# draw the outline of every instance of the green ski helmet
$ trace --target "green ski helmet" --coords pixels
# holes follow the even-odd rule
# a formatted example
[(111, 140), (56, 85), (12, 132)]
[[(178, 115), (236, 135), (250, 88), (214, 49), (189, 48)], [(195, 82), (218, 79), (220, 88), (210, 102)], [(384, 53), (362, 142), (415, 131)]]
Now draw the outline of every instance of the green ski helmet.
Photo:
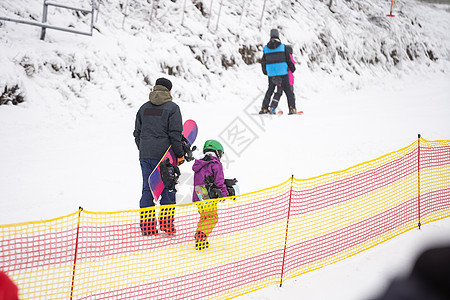
[(224, 152), (223, 147), (218, 141), (214, 140), (207, 140), (204, 145), (203, 150), (204, 155), (208, 151), (216, 153), (217, 157), (220, 159), (222, 156)]

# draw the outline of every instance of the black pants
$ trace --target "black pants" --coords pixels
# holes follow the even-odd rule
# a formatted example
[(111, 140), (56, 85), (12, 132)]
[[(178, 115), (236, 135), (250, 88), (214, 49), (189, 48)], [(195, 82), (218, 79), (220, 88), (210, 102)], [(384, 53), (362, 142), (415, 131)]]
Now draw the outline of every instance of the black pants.
[(288, 102), (288, 106), (291, 108), (296, 108), (295, 103), (295, 96), (290, 86), (289, 79), (288, 75), (284, 75), (285, 76), (268, 77), (268, 89), (266, 93), (262, 104), (262, 108), (264, 109), (268, 109), (270, 101), (271, 98), (274, 92), (276, 85), (280, 83), (276, 81), (281, 79), (281, 85), (282, 89), (286, 95), (287, 97)]
[[(281, 85), (277, 85), (276, 87), (276, 91), (270, 104), (270, 107), (276, 109), (279, 103), (279, 101), (283, 93), (283, 91)], [(291, 85), (290, 88), (293, 92), (293, 85)], [(295, 94), (294, 95), (295, 97)]]

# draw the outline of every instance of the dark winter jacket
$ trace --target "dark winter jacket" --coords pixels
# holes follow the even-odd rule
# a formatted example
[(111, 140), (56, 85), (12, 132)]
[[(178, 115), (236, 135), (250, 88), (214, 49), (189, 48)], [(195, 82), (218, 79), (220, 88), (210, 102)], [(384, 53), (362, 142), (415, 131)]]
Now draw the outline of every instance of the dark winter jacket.
[(139, 150), (139, 157), (144, 158), (161, 159), (171, 144), (175, 155), (181, 158), (184, 154), (181, 141), (181, 137), (183, 128), (181, 112), (177, 104), (172, 102), (172, 98), (167, 88), (157, 84), (149, 95), (149, 101), (142, 105), (136, 116), (134, 135), (136, 144)]
[[(194, 172), (194, 186), (201, 185), (205, 184), (204, 180), (205, 176), (213, 176), (214, 180), (214, 184), (222, 191), (223, 198), (224, 197), (228, 196), (228, 192), (226, 187), (224, 183), (224, 179), (223, 168), (222, 164), (218, 158), (210, 155), (206, 155), (203, 159), (199, 160), (195, 160), (192, 168)], [(193, 198), (193, 202), (197, 202), (199, 200), (194, 188)]]
[(264, 48), (264, 52), (261, 61), (262, 70), (264, 74), (270, 77), (277, 76), (283, 76), (288, 74), (288, 67), (291, 72), (295, 72), (295, 66), (292, 62), (290, 56), (292, 53), (292, 48), (283, 44), (279, 39), (272, 38), (267, 44)]

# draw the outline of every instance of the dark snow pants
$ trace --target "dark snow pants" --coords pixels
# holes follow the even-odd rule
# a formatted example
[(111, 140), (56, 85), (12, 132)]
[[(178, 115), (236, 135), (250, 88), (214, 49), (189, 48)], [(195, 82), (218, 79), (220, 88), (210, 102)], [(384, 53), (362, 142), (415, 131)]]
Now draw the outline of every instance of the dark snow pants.
[(264, 109), (268, 109), (270, 101), (271, 98), (274, 92), (276, 85), (280, 83), (276, 81), (281, 79), (281, 85), (282, 89), (286, 95), (288, 100), (288, 104), (289, 108), (296, 108), (295, 101), (295, 96), (292, 89), (291, 88), (288, 75), (283, 75), (285, 76), (268, 77), (268, 90), (267, 90), (262, 104), (262, 108)]
[[(140, 162), (143, 179), (142, 195), (140, 201), (140, 208), (148, 208), (148, 209), (141, 211), (140, 223), (141, 229), (144, 235), (150, 235), (157, 234), (156, 226), (157, 224), (154, 206), (153, 197), (148, 183), (148, 179), (151, 173), (156, 167), (160, 160), (140, 158)], [(167, 208), (162, 206), (159, 214), (160, 228), (165, 231), (174, 231), (174, 227), (173, 223), (175, 208), (173, 207)], [(160, 205), (164, 206), (167, 205), (176, 204), (176, 190), (169, 191), (169, 189), (165, 188), (164, 189), (161, 195)]]
[[(276, 91), (271, 102), (270, 103), (270, 107), (276, 109), (279, 103), (279, 101), (283, 93), (283, 91), (281, 85), (282, 84), (280, 84), (276, 86)], [(294, 86), (292, 85), (290, 85), (291, 90), (293, 91)], [(295, 94), (294, 95), (295, 97)]]

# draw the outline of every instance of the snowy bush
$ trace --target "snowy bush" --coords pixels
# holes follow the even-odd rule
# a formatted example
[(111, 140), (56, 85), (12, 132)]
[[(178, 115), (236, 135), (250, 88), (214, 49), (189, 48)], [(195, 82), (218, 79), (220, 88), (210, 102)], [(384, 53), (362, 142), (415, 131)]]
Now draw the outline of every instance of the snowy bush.
[[(259, 62), (271, 28), (278, 28), (283, 42), (293, 46), (295, 60), (309, 72), (321, 72), (339, 78), (346, 74), (350, 76), (388, 72), (420, 72), (418, 66), (431, 67), (450, 61), (450, 53), (448, 12), (415, 2), (400, 0), (395, 3), (395, 18), (386, 18), (389, 8), (389, 1), (369, 0), (337, 1), (324, 0), (282, 1), (267, 1), (263, 12), (263, 0), (245, 2), (241, 0), (219, 1), (199, 0), (185, 1), (149, 1), (145, 0), (123, 1), (102, 0), (95, 14), (95, 30), (92, 38), (48, 29), (45, 42), (39, 41), (39, 28), (7, 22), (0, 28), (0, 49), (3, 61), (13, 62), (14, 69), (0, 70), (0, 77), (13, 73), (21, 80), (24, 75), (39, 82), (40, 86), (61, 92), (64, 98), (72, 98), (70, 90), (75, 95), (93, 98), (95, 90), (106, 90), (116, 94), (107, 99), (127, 99), (128, 105), (135, 106), (140, 104), (156, 79), (161, 76), (169, 76), (176, 86), (175, 96), (187, 102), (213, 99), (234, 88), (231, 81), (224, 80), (225, 75), (240, 81), (239, 76), (246, 76), (242, 70), (261, 73)], [(11, 17), (36, 20), (41, 20), (42, 1), (5, 0), (0, 2), (0, 14)], [(90, 16), (59, 8), (50, 11), (49, 22), (55, 25), (84, 30), (90, 22)], [(90, 1), (67, 0), (67, 5), (89, 7)], [(256, 85), (247, 89), (249, 94), (257, 95), (259, 89)], [(51, 79), (56, 79), (60, 86), (55, 87)], [(22, 88), (27, 88), (28, 80)]]
[(239, 48), (239, 52), (245, 64), (249, 65), (257, 63), (260, 61), (262, 52), (263, 46), (262, 44), (258, 45), (243, 45)]
[(3, 90), (1, 95), (0, 96), (0, 105), (5, 105), (9, 103), (9, 102), (13, 104), (14, 105), (24, 102), (24, 98), (18, 85), (17, 84), (11, 87), (6, 86), (1, 90)]

